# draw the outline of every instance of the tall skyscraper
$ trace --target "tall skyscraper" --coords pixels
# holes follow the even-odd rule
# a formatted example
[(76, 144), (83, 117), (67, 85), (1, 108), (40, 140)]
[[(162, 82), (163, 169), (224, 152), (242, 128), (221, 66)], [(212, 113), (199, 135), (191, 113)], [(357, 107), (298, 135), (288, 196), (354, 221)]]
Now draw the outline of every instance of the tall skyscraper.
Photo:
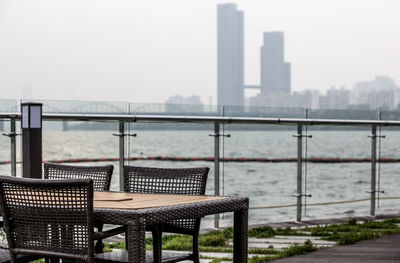
[(284, 36), (283, 32), (275, 31), (277, 32), (264, 32), (264, 42), (261, 48), (261, 93), (266, 95), (273, 94), (280, 94), (278, 93), (290, 94), (291, 90), (291, 74), (290, 63), (284, 62)]
[(218, 55), (218, 105), (225, 105), (244, 106), (244, 15), (242, 11), (238, 11), (236, 4), (230, 3), (226, 4), (221, 4), (217, 6), (218, 14), (217, 20), (218, 48), (217, 47)]

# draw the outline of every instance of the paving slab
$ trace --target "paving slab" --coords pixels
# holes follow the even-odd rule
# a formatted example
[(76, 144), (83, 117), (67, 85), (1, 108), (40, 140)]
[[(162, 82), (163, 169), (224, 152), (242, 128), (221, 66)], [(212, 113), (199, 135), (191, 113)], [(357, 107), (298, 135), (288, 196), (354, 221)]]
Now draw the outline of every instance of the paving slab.
[[(210, 252), (200, 252), (200, 257), (204, 257), (219, 258), (233, 258), (233, 257), (232, 253), (228, 253)], [(165, 250), (165, 252), (181, 253), (186, 254), (189, 252), (185, 251), (169, 251)], [(257, 256), (264, 256), (266, 255), (256, 254), (249, 254), (248, 256), (249, 258)], [(190, 261), (189, 261), (187, 262), (192, 262)]]
[(305, 255), (289, 257), (273, 261), (279, 263), (306, 263), (304, 262), (312, 263), (316, 262), (321, 263), (344, 262), (382, 263), (386, 263), (400, 262), (400, 234), (395, 234), (371, 240), (362, 241), (352, 245), (344, 246), (337, 246), (325, 249)]
[(297, 237), (293, 238), (290, 236), (283, 238), (272, 237), (274, 238), (263, 239), (249, 238), (249, 244), (252, 243), (259, 243), (280, 244), (295, 244), (295, 243), (299, 244), (303, 244), (308, 240), (310, 240), (314, 245), (331, 246), (335, 245), (336, 243), (337, 242), (323, 240), (317, 237), (311, 238), (312, 237), (307, 237), (301, 238)]

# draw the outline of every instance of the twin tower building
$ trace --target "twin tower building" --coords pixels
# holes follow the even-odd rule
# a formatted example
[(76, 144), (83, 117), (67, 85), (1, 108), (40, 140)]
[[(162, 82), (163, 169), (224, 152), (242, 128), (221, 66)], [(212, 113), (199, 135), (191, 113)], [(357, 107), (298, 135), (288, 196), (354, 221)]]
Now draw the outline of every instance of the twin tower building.
[(260, 89), (260, 98), (267, 98), (271, 96), (290, 94), (291, 90), (291, 64), (284, 61), (284, 36), (283, 32), (265, 32), (261, 49), (261, 82), (260, 86), (246, 86), (244, 82), (244, 16), (243, 11), (238, 11), (236, 5), (231, 3), (218, 5), (218, 26), (217, 30), (218, 34), (218, 45), (217, 49), (218, 53), (218, 105), (244, 106), (244, 90), (247, 88)]

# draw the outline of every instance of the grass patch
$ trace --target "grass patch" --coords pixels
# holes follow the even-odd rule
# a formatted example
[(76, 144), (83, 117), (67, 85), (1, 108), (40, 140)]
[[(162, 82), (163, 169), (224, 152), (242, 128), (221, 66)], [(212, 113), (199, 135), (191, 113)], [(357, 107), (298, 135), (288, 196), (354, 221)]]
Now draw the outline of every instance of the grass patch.
[(264, 227), (261, 227), (249, 229), (249, 237), (260, 238), (269, 238), (277, 235), (292, 236), (301, 236), (308, 235), (304, 233), (304, 230), (294, 230), (289, 227), (283, 228), (285, 229), (280, 228), (274, 229), (272, 227), (266, 226), (262, 226)]
[(280, 251), (276, 251), (276, 253), (274, 254), (270, 254), (266, 256), (256, 256), (249, 259), (249, 263), (259, 263), (263, 262), (291, 256), (305, 254), (312, 252), (317, 250), (317, 249), (312, 243), (310, 240), (306, 240), (303, 245), (296, 244), (288, 248), (286, 248)]
[(380, 221), (366, 221), (361, 223), (355, 222), (357, 221), (353, 219), (348, 222), (341, 224), (334, 224), (330, 225), (320, 226), (309, 228), (304, 228), (305, 231), (310, 231), (312, 236), (319, 236), (323, 238), (321, 239), (332, 241), (337, 241), (339, 245), (346, 245), (353, 244), (359, 241), (363, 240), (367, 240), (380, 237), (389, 234), (400, 233), (400, 229), (398, 225), (400, 221), (399, 219), (391, 219)]

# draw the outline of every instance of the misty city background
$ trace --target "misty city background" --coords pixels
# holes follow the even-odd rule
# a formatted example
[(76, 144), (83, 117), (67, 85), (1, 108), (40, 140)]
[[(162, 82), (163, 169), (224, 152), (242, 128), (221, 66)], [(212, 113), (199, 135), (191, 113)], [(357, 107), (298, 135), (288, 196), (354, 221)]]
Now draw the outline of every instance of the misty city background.
[[(228, 3), (224, 1), (102, 1), (60, 1), (40, 0), (36, 1), (0, 0), (0, 84), (3, 99), (45, 99), (127, 101), (139, 103), (169, 103), (218, 104), (218, 5)], [(342, 1), (302, 1), (285, 0), (281, 1), (232, 1), (232, 12), (241, 12), (243, 19), (243, 75), (243, 87), (254, 87), (244, 90), (243, 106), (279, 106), (317, 108), (329, 108), (396, 109), (398, 105), (400, 28), (399, 4), (396, 0)], [(265, 35), (269, 32), (282, 32), (284, 62), (290, 63), (290, 87), (281, 94), (273, 93), (253, 88), (263, 85), (263, 75), (261, 47), (265, 45)]]

